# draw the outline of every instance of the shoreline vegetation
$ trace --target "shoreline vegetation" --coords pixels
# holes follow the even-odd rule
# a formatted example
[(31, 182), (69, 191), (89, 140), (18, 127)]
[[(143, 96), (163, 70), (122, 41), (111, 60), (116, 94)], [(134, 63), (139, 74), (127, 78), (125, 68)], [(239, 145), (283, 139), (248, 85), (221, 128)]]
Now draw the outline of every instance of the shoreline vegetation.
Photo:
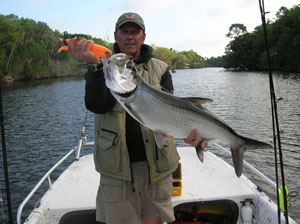
[[(45, 22), (37, 22), (31, 19), (25, 18), (20, 18), (14, 14), (6, 15), (0, 14), (0, 78), (2, 82), (9, 82), (25, 80), (47, 79), (74, 76), (83, 76), (86, 70), (86, 65), (78, 62), (71, 57), (70, 53), (65, 51), (57, 54), (57, 50), (64, 44), (57, 39), (65, 35), (57, 30), (53, 31)], [(225, 49), (225, 55), (217, 57), (205, 58), (199, 55), (194, 50), (184, 51), (178, 51), (174, 49), (150, 45), (154, 48), (153, 56), (164, 61), (169, 65), (170, 70), (192, 68), (217, 67), (223, 67), (227, 69), (241, 71), (267, 71), (267, 61), (262, 26), (260, 25), (255, 28), (253, 32), (249, 33), (243, 24), (236, 23), (231, 25), (226, 36), (231, 39)], [(288, 9), (285, 7), (281, 7), (276, 14), (276, 19), (267, 21), (267, 29), (273, 69), (277, 71), (300, 73), (300, 4)], [(88, 39), (92, 39), (96, 43), (107, 47), (113, 50), (113, 44), (101, 39), (85, 34)]]

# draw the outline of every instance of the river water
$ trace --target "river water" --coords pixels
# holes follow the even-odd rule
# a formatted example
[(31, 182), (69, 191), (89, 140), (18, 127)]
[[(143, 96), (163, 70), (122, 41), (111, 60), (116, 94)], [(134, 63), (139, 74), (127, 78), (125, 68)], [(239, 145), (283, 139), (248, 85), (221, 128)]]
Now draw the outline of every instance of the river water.
[[(26, 82), (2, 85), (3, 95), (4, 120), (7, 148), (11, 194), (14, 216), (15, 218), (18, 206), (39, 180), (48, 170), (54, 164), (77, 144), (86, 113), (84, 102), (84, 91), (85, 81), (81, 79), (69, 79), (46, 80)], [(175, 90), (174, 94), (178, 96), (198, 96), (211, 98), (215, 101), (205, 106), (210, 110), (222, 118), (241, 135), (261, 140), (272, 144), (272, 124), (268, 75), (260, 73), (238, 72), (231, 72), (218, 68), (204, 68), (206, 69), (178, 70), (173, 75), (173, 81)], [(274, 79), (275, 89), (277, 98), (282, 98), (278, 103), (278, 112), (286, 181), (290, 193), (300, 192), (300, 157), (299, 153), (300, 147), (300, 76), (275, 74)], [(245, 159), (274, 181), (275, 181), (274, 154), (272, 150), (257, 150), (245, 152)], [(244, 167), (244, 173), (276, 201), (276, 194), (270, 185), (266, 184)], [(2, 160), (1, 162), (0, 184), (2, 201), (0, 223), (5, 223), (6, 216), (2, 214), (6, 213), (5, 188)], [(291, 199), (290, 215), (300, 224), (300, 200), (298, 197)], [(48, 187), (46, 182), (24, 210), (24, 217), (26, 217), (38, 199)], [(89, 111), (86, 123), (86, 131), (89, 141), (93, 141), (93, 114)], [(59, 174), (72, 161), (66, 161), (51, 177), (55, 180)], [(231, 158), (209, 146), (209, 149), (231, 163)], [(185, 145), (182, 141), (178, 140), (178, 145)]]

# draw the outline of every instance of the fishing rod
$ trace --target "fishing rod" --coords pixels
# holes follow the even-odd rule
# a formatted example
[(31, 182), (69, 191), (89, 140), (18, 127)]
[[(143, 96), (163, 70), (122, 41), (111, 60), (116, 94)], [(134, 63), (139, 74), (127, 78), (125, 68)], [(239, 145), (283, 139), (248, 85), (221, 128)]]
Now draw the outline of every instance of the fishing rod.
[(12, 208), (11, 203), (10, 193), (9, 178), (8, 172), (7, 155), (5, 138), (4, 123), (3, 109), (2, 100), (2, 91), (1, 87), (2, 85), (0, 80), (0, 122), (2, 146), (3, 161), (4, 171), (5, 180), (6, 188), (7, 203), (8, 211), (8, 218), (9, 224), (13, 224)]
[[(278, 178), (277, 157), (277, 151), (276, 147), (278, 142), (278, 148), (280, 164), (281, 174), (282, 188), (281, 193), (283, 196), (283, 207), (282, 209), (284, 213), (285, 219), (287, 224), (289, 224), (288, 215), (288, 209), (287, 188), (285, 182), (285, 177), (284, 173), (283, 160), (281, 144), (280, 132), (279, 125), (277, 109), (277, 101), (275, 93), (274, 85), (273, 80), (271, 60), (270, 55), (268, 42), (265, 15), (266, 14), (264, 4), (264, 0), (259, 0), (259, 5), (261, 14), (262, 24), (263, 29), (266, 48), (267, 57), (269, 72), (269, 77), (270, 95), (271, 101), (272, 117), (273, 135), (274, 149), (275, 161), (276, 183), (278, 187), (278, 182), (279, 176)], [(278, 219), (278, 223), (281, 223), (280, 212), (280, 198), (278, 190), (277, 189)]]

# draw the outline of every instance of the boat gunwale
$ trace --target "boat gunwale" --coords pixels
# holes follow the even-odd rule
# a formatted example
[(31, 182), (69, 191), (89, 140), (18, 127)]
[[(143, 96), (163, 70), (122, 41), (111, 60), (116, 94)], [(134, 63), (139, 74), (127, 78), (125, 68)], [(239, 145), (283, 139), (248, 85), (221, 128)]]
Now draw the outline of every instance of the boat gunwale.
[(74, 161), (80, 159), (80, 154), (79, 156), (77, 152), (80, 152), (81, 148), (82, 145), (86, 146), (90, 146), (94, 145), (94, 142), (83, 142), (83, 144), (80, 144), (80, 143), (72, 149), (57, 162), (53, 165), (34, 187), (22, 202), (19, 206), (17, 212), (17, 224), (21, 224), (22, 223), (21, 218), (22, 220), (22, 215), (23, 209), (28, 202), (33, 196), (40, 188), (43, 183), (48, 179), (48, 182), (49, 186), (48, 190), (52, 188), (51, 174), (67, 159), (73, 154), (71, 153), (75, 153), (75, 156)]

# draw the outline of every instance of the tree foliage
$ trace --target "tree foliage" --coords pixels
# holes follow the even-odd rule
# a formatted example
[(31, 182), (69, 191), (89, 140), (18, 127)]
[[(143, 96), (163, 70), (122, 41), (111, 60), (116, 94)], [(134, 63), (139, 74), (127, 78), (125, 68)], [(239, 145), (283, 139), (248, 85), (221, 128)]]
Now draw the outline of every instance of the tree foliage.
[(206, 64), (206, 67), (224, 67), (224, 62), (223, 64), (224, 58), (224, 56), (220, 56), (218, 57), (214, 57), (208, 58), (205, 60)]
[(167, 63), (171, 69), (193, 68), (200, 68), (205, 67), (205, 61), (202, 57), (192, 50), (188, 51), (178, 51), (171, 49), (173, 48), (169, 49), (164, 47), (159, 47), (152, 45), (153, 49), (154, 49), (153, 54), (154, 57), (159, 59)]
[[(273, 69), (288, 72), (300, 72), (300, 18), (300, 8), (298, 4), (290, 9), (281, 7), (276, 14), (276, 21), (267, 21), (267, 33), (269, 46)], [(224, 58), (224, 67), (239, 70), (267, 70), (268, 67), (264, 37), (262, 26), (257, 26), (253, 32), (249, 33), (243, 24), (232, 24), (226, 37), (234, 38), (227, 46), (225, 51), (226, 55)]]
[(247, 29), (246, 26), (245, 26), (242, 24), (232, 24), (229, 29), (229, 32), (225, 35), (230, 38), (235, 38), (243, 34), (247, 33)]
[[(58, 48), (63, 44), (57, 39), (64, 36), (58, 30), (52, 31), (45, 22), (37, 22), (31, 19), (21, 18), (13, 14), (4, 16), (0, 14), (0, 79), (7, 75), (16, 80), (27, 80), (63, 76), (76, 73), (80, 70), (76, 60), (72, 58), (69, 52), (57, 53)], [(225, 56), (215, 58), (205, 59), (192, 50), (186, 51), (178, 51), (169, 48), (153, 46), (153, 56), (164, 61), (169, 65), (170, 69), (183, 68), (201, 68), (207, 66), (222, 66), (239, 70), (267, 70), (267, 63), (266, 50), (262, 26), (257, 26), (253, 32), (249, 33), (243, 24), (237, 23), (231, 25), (226, 36), (232, 39), (226, 47), (225, 52)], [(292, 72), (300, 72), (300, 7), (297, 5), (289, 9), (282, 7), (277, 11), (275, 21), (268, 21), (267, 26), (268, 39), (273, 68), (277, 70)], [(94, 40), (94, 42), (107, 47), (113, 50), (113, 43), (109, 43), (101, 39), (87, 35), (88, 38)]]
[[(56, 30), (51, 30), (46, 23), (41, 22), (37, 22), (31, 19), (21, 18), (13, 14), (5, 16), (0, 14), (0, 76), (1, 80), (5, 76), (9, 76), (16, 80), (29, 80), (56, 77), (71, 75), (78, 73), (81, 69), (76, 60), (71, 57), (70, 53), (66, 52), (57, 53), (57, 51), (63, 44), (58, 40), (65, 35)], [(205, 60), (193, 50), (180, 52), (175, 50), (162, 47), (153, 46), (154, 50), (153, 53), (154, 57), (165, 61), (171, 69), (180, 68), (198, 68), (205, 67)], [(92, 39), (96, 43), (107, 47), (113, 50), (113, 43), (109, 43), (101, 39), (85, 34), (88, 39)]]
[[(63, 37), (63, 34), (56, 30), (54, 31), (48, 27), (47, 23), (37, 22), (31, 19), (23, 18), (19, 18), (13, 14), (5, 16), (0, 14), (0, 79), (7, 75), (11, 76), (15, 80), (27, 80), (47, 78), (76, 74), (80, 70), (76, 60), (74, 60), (68, 52), (57, 53), (57, 50), (64, 44), (59, 41), (59, 37)], [(97, 43), (108, 47), (112, 50), (112, 45), (98, 38), (89, 37)]]

